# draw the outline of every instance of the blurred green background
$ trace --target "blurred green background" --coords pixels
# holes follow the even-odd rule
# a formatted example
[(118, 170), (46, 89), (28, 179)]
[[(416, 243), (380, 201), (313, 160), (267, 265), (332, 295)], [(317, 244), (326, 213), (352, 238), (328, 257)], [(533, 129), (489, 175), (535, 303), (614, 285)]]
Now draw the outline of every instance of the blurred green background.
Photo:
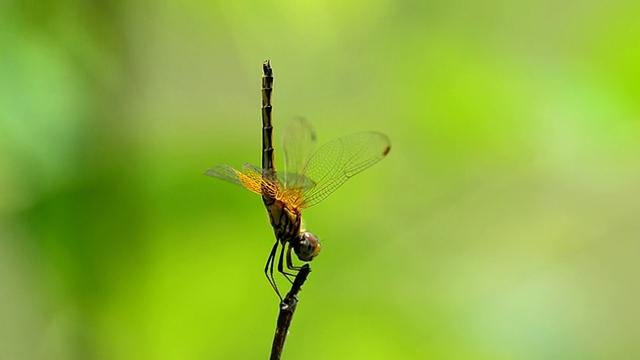
[(322, 204), (304, 212), (308, 227), (325, 242), (323, 252), (314, 262), (284, 352), (284, 359), (624, 359), (640, 357), (640, 286), (640, 220), (640, 1), (625, 1), (284, 1), (7, 1), (0, 3), (0, 359), (267, 359), (279, 304), (261, 271), (274, 238), (260, 198), (240, 188), (201, 174), (214, 163), (260, 163), (260, 81), (262, 60), (271, 59), (275, 75), (274, 106), (276, 135), (290, 118), (301, 114), (315, 123), (321, 142), (353, 132), (374, 129), (388, 134), (393, 146), (388, 158), (348, 182)]

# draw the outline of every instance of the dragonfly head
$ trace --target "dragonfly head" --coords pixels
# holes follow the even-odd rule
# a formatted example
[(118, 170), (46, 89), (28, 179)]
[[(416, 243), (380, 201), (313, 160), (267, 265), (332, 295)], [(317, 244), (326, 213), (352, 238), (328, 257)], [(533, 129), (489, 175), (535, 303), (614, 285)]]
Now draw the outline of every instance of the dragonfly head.
[(295, 252), (299, 259), (306, 262), (313, 260), (321, 251), (321, 245), (319, 239), (309, 232), (303, 229), (300, 233), (297, 246), (293, 246)]

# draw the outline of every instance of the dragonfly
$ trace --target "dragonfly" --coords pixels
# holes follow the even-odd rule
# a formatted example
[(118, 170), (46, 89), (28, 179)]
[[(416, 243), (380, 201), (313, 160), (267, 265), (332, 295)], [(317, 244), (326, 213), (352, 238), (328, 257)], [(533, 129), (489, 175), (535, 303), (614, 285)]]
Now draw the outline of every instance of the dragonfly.
[(278, 296), (282, 300), (274, 274), (274, 266), (289, 282), (301, 267), (294, 265), (291, 254), (292, 250), (301, 262), (310, 262), (321, 252), (321, 241), (304, 227), (301, 211), (316, 205), (328, 197), (350, 178), (386, 157), (390, 150), (390, 141), (386, 135), (378, 132), (359, 132), (330, 141), (314, 151), (317, 140), (316, 132), (309, 121), (300, 117), (294, 118), (284, 129), (282, 140), (285, 167), (284, 172), (277, 172), (275, 164), (271, 100), (273, 87), (273, 73), (269, 60), (263, 62), (262, 91), (262, 168), (256, 167), (246, 163), (238, 170), (228, 165), (216, 165), (206, 170), (206, 175), (222, 179), (243, 187), (256, 194), (261, 195), (272, 225), (276, 241), (272, 247), (264, 269), (265, 275)]

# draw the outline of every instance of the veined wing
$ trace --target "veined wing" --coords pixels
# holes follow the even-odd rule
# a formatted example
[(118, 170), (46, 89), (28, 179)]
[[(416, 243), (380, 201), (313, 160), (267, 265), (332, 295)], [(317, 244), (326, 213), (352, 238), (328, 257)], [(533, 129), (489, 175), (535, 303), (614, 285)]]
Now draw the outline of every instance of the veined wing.
[(279, 185), (263, 178), (261, 174), (261, 170), (249, 164), (243, 164), (242, 171), (237, 170), (230, 166), (226, 165), (216, 165), (206, 170), (204, 174), (228, 181), (243, 187), (259, 195), (264, 195), (275, 198), (280, 194), (280, 189)]
[(304, 168), (313, 153), (316, 142), (316, 133), (310, 122), (304, 118), (300, 117), (296, 117), (288, 123), (283, 133), (283, 146), (285, 166), (285, 171), (283, 177), (283, 184), (285, 189), (306, 189), (314, 184), (307, 178), (301, 175)]
[(322, 146), (311, 158), (301, 174), (314, 182), (313, 186), (305, 192), (298, 205), (302, 208), (314, 206), (326, 198), (351, 177), (371, 166), (385, 157), (390, 150), (390, 142), (386, 135), (376, 132), (360, 132), (336, 139)]

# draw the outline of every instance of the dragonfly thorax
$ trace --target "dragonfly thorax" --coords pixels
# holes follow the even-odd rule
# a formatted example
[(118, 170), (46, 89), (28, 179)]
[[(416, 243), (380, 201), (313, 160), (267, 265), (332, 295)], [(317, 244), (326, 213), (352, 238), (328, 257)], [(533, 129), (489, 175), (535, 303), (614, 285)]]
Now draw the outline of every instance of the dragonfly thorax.
[(290, 208), (280, 201), (277, 200), (267, 205), (270, 218), (276, 237), (283, 245), (287, 243), (290, 248), (293, 249), (299, 259), (306, 262), (313, 260), (319, 253), (321, 249), (321, 245), (319, 239), (311, 233), (305, 230), (302, 226), (302, 221), (300, 211), (295, 208)]
[(319, 239), (309, 232), (305, 230), (301, 230), (299, 237), (295, 243), (291, 244), (296, 254), (301, 261), (307, 262), (312, 260), (320, 253), (321, 249), (321, 245)]

